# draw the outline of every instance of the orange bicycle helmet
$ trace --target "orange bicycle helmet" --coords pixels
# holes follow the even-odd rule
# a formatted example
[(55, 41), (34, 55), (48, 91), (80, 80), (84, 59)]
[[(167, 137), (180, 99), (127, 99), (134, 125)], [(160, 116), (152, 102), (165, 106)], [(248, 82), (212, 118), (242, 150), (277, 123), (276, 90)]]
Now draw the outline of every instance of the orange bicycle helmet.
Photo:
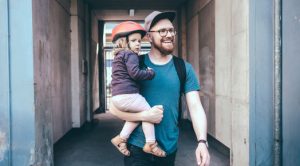
[(144, 35), (145, 37), (146, 32), (144, 28), (139, 24), (135, 22), (131, 21), (124, 21), (126, 22), (122, 22), (114, 27), (112, 31), (112, 41), (115, 42), (118, 38), (123, 37), (125, 37), (133, 33), (140, 33), (143, 39)]

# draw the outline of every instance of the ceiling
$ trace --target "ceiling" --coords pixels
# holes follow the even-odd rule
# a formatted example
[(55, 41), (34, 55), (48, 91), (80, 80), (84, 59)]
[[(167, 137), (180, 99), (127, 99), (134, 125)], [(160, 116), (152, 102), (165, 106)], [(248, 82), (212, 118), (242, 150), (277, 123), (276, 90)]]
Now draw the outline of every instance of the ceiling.
[(89, 6), (93, 9), (98, 9), (102, 10), (104, 9), (108, 10), (109, 9), (139, 9), (139, 10), (143, 9), (168, 10), (172, 10), (176, 9), (182, 5), (189, 0), (86, 0), (84, 1), (91, 5)]

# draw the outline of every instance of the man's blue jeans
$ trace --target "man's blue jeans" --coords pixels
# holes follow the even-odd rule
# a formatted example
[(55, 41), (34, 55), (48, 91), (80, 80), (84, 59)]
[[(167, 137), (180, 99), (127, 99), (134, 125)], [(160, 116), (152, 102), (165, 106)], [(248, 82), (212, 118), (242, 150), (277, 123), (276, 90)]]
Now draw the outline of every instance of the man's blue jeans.
[(176, 150), (174, 153), (170, 154), (165, 157), (157, 157), (153, 155), (146, 153), (142, 150), (142, 148), (129, 144), (128, 145), (128, 149), (130, 152), (130, 156), (127, 157), (126, 155), (124, 158), (124, 166), (174, 166), (175, 164)]

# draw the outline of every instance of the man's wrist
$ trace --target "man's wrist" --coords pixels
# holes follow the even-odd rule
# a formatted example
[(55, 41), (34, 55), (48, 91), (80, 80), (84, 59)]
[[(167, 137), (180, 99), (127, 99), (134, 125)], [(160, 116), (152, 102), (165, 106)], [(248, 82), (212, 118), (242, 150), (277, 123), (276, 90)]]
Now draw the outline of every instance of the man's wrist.
[(198, 141), (198, 145), (201, 144), (202, 144), (206, 145), (207, 149), (209, 146), (207, 140), (201, 139), (199, 140)]

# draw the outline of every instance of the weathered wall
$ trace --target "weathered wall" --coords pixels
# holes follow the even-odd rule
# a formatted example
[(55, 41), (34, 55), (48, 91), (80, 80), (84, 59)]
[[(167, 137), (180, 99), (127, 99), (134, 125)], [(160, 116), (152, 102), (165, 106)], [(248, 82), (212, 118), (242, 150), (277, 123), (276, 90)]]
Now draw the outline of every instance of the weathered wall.
[(52, 1), (45, 0), (41, 1), (34, 1), (33, 8), (34, 54), (34, 67), (35, 71), (34, 75), (35, 85), (35, 109), (36, 114), (35, 118), (36, 134), (36, 165), (49, 165), (53, 162), (52, 155), (52, 145), (68, 131), (71, 129), (71, 95), (70, 50), (70, 15), (69, 11), (70, 7), (70, 1), (66, 0), (62, 1)]
[[(193, 10), (187, 10), (187, 58), (193, 65), (199, 77), (202, 89), (200, 93), (202, 102), (206, 111), (208, 120), (208, 133), (214, 137), (225, 145), (230, 148), (231, 154), (231, 165), (249, 165), (249, 45), (248, 38), (249, 30), (248, 26), (249, 14), (249, 2), (245, 0), (240, 1), (236, 0), (229, 0), (225, 1), (215, 0), (188, 0), (187, 8)], [(209, 12), (208, 9), (216, 12)], [(214, 40), (214, 44), (210, 43)]]
[[(79, 46), (80, 60), (80, 73), (79, 71), (80, 77), (80, 85), (79, 83), (80, 91), (80, 101), (81, 115), (80, 117), (82, 125), (85, 121), (86, 123), (87, 115), (87, 110), (88, 112), (87, 103), (88, 105), (87, 96), (88, 95), (87, 91), (88, 67), (87, 58), (88, 60), (89, 56), (86, 52), (87, 48), (86, 41), (87, 36), (86, 35), (86, 24), (88, 24), (88, 23), (85, 16), (86, 12), (86, 7), (87, 5), (83, 3), (85, 1), (83, 0), (78, 0), (78, 19), (79, 17), (78, 25), (79, 39), (78, 44), (79, 42)], [(88, 28), (91, 25), (87, 25)]]
[(98, 57), (97, 47), (98, 41), (98, 20), (96, 15), (95, 12), (92, 12), (91, 17), (91, 29), (90, 48), (90, 66), (91, 76), (91, 80), (92, 86), (91, 84), (92, 94), (92, 104), (91, 102), (92, 107), (91, 107), (94, 112), (100, 106), (99, 99), (99, 76)]
[[(72, 109), (71, 106), (71, 87), (70, 89), (71, 81), (71, 74), (70, 67), (71, 63), (70, 56), (70, 15), (69, 11), (70, 7), (70, 2), (67, 0), (62, 1), (64, 2), (51, 1), (50, 6), (50, 33), (49, 37), (50, 45), (50, 56), (52, 57), (51, 64), (51, 74), (52, 76), (51, 81), (53, 81), (52, 101), (53, 117), (53, 138), (55, 142), (64, 135), (67, 131), (71, 129), (71, 118), (70, 114)], [(65, 6), (61, 6), (61, 4), (65, 4)]]
[[(48, 0), (43, 0), (41, 1), (37, 1), (33, 3), (33, 31), (35, 32), (33, 37), (34, 45), (34, 64), (35, 74), (34, 78), (35, 82), (35, 122), (36, 134), (35, 133), (36, 141), (36, 161), (37, 165), (46, 164), (43, 162), (53, 162), (53, 150), (52, 146), (53, 142), (53, 124), (52, 117), (53, 113), (51, 95), (52, 88), (51, 73), (51, 59), (49, 39), (50, 32), (49, 27), (44, 25), (49, 24), (49, 17), (50, 13), (49, 6), (50, 5)], [(45, 152), (50, 151), (50, 154)], [(40, 12), (43, 11), (43, 14)]]
[(207, 5), (203, 7), (199, 13), (198, 19), (199, 21), (199, 57), (198, 61), (199, 67), (199, 75), (201, 82), (201, 99), (204, 109), (207, 110), (207, 118), (211, 120), (208, 122), (208, 130), (211, 133), (215, 133), (215, 128), (213, 127), (215, 123), (215, 19), (214, 15), (215, 11), (214, 10), (215, 6), (214, 1), (210, 1)]
[(249, 36), (249, 0), (232, 0), (231, 11), (232, 24), (231, 31), (231, 63), (232, 68), (231, 73), (232, 80), (231, 81), (232, 110), (231, 117), (232, 115), (231, 126), (231, 165), (249, 165), (249, 102)]
[(87, 65), (86, 49), (85, 40), (85, 8), (82, 0), (72, 0), (71, 3), (71, 11), (70, 9), (71, 15), (71, 76), (72, 108), (72, 127), (79, 127), (86, 121), (87, 99)]
[(201, 1), (189, 1), (187, 4), (187, 8), (193, 10), (187, 10), (187, 46), (187, 59), (193, 66), (200, 82), (201, 88), (200, 95), (201, 101), (207, 116), (208, 122), (208, 133), (214, 136), (215, 132), (215, 70), (215, 36), (214, 38), (215, 32), (214, 26), (215, 21), (214, 14), (214, 7), (215, 9), (214, 1)]
[(216, 121), (215, 128), (215, 137), (228, 147), (231, 147), (231, 125), (232, 121), (231, 116), (232, 104), (231, 100), (232, 76), (231, 72), (232, 68), (231, 41), (231, 2), (229, 1), (224, 2), (216, 1), (215, 8), (216, 13), (215, 22), (215, 27), (216, 55), (215, 59), (216, 69), (216, 79), (215, 77), (216, 85), (216, 110), (215, 123)]
[(229, 147), (231, 152), (231, 165), (249, 165), (249, 86), (249, 23), (249, 1), (245, 0), (241, 1), (234, 0), (225, 2), (223, 1), (216, 0), (216, 85), (216, 128), (216, 138)]
[(49, 19), (50, 23), (50, 31), (49, 38), (51, 62), (51, 68), (50, 66), (52, 76), (51, 81), (53, 84), (53, 89), (51, 97), (53, 107), (53, 138), (55, 142), (64, 135), (67, 131), (71, 129), (71, 118), (70, 114), (72, 109), (71, 106), (71, 91), (70, 84), (71, 86), (70, 55), (70, 15), (69, 11), (70, 7), (70, 1), (66, 0), (61, 1), (50, 1), (50, 15)]
[[(4, 28), (1, 34), (6, 30), (0, 38), (6, 40), (7, 47), (1, 44), (1, 51), (6, 51), (1, 62), (5, 63), (0, 65), (5, 69), (0, 71), (9, 71), (6, 80), (10, 82), (10, 86), (6, 89), (9, 93), (2, 93), (6, 91), (1, 91), (1, 97), (1, 101), (8, 101), (3, 99), (9, 99), (9, 107), (2, 109), (5, 113), (9, 113), (9, 117), (2, 116), (1, 122), (11, 126), (8, 132), (4, 134), (0, 131), (1, 143), (0, 151), (5, 154), (4, 158), (11, 165), (53, 165), (52, 150), (52, 143), (59, 138), (71, 128), (71, 118), (70, 113), (71, 107), (70, 88), (70, 37), (69, 32), (70, 28), (69, 5), (69, 1), (50, 1), (44, 0), (31, 2), (27, 1), (19, 2), (10, 1), (8, 6), (7, 1), (1, 1), (1, 7), (5, 7), (1, 19), (5, 21)], [(3, 159), (3, 155), (1, 153), (0, 158)], [(5, 146), (1, 145), (5, 142)], [(7, 152), (4, 148), (8, 148)], [(8, 64), (10, 67), (6, 68)]]

